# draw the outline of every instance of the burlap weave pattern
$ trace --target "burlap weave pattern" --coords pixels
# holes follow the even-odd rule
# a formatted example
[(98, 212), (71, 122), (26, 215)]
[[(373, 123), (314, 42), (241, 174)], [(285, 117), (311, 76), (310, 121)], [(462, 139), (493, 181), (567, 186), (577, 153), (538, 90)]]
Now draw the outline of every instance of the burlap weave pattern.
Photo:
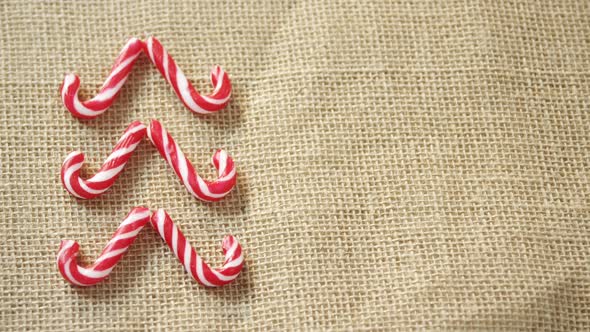
[[(0, 149), (1, 153), (0, 330), (142, 331), (147, 330), (501, 330), (590, 331), (590, 4), (586, 1), (265, 1), (224, 1), (58, 2), (5, 0), (0, 3)], [(147, 227), (107, 281), (88, 289), (71, 288), (60, 276), (54, 262), (60, 239), (75, 239), (81, 244), (85, 262), (92, 262), (127, 212), (136, 205), (166, 209), (203, 256), (215, 266), (221, 261), (220, 240), (228, 232), (239, 238), (247, 254), (246, 267), (237, 282), (221, 289), (204, 289), (191, 280), (157, 234)], [(148, 141), (142, 144), (117, 183), (106, 195), (91, 201), (76, 201), (63, 190), (59, 181), (60, 164), (69, 152), (79, 148), (87, 154), (87, 175), (96, 171), (128, 124), (135, 119), (147, 122), (159, 118), (200, 171), (212, 176), (208, 163), (214, 148), (225, 148), (236, 160), (239, 173), (237, 189), (223, 201), (207, 205), (191, 197)], [(200, 91), (210, 91), (207, 72), (218, 63), (230, 74), (235, 88), (231, 104), (215, 116), (196, 116), (186, 110), (155, 68), (142, 55), (115, 105), (95, 121), (76, 121), (59, 101), (58, 89), (65, 72), (79, 73), (85, 96), (93, 95), (104, 81), (113, 60), (129, 36), (156, 35)]]

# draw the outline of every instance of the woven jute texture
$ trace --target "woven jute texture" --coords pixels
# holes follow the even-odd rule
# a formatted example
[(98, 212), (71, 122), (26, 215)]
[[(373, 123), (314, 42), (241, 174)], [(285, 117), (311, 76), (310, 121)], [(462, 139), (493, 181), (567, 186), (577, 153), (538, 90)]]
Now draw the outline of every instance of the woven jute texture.
[[(590, 2), (586, 1), (288, 1), (141, 1), (54, 2), (17, 0), (0, 2), (0, 147), (1, 151), (0, 330), (32, 330), (109, 331), (286, 330), (434, 330), (589, 331), (590, 325)], [(247, 256), (244, 270), (235, 283), (219, 289), (205, 289), (192, 280), (156, 233), (148, 226), (106, 281), (92, 288), (73, 288), (61, 278), (54, 262), (60, 239), (74, 239), (81, 244), (84, 264), (93, 261), (128, 211), (137, 205), (166, 209), (206, 260), (215, 266), (222, 260), (220, 241), (226, 233), (239, 237)], [(214, 149), (225, 148), (236, 160), (239, 174), (237, 187), (226, 199), (209, 205), (193, 198), (147, 140), (139, 147), (122, 176), (107, 194), (90, 201), (75, 200), (62, 189), (59, 178), (60, 165), (68, 153), (79, 148), (87, 154), (86, 176), (95, 173), (130, 121), (159, 118), (203, 175), (214, 176), (208, 163)], [(212, 116), (197, 116), (186, 110), (147, 57), (142, 55), (113, 107), (94, 121), (77, 121), (61, 105), (58, 90), (65, 73), (74, 71), (81, 76), (84, 99), (94, 95), (107, 76), (113, 60), (129, 37), (157, 36), (200, 91), (211, 91), (207, 73), (217, 63), (229, 73), (235, 86), (230, 106)]]

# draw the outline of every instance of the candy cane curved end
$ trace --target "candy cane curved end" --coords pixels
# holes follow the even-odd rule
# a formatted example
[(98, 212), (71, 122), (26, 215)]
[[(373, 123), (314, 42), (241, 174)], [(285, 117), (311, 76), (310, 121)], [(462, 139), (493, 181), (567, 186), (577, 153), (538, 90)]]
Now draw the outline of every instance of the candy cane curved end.
[(67, 74), (60, 88), (60, 93), (62, 101), (66, 108), (76, 117), (82, 119), (93, 119), (106, 111), (111, 106), (127, 79), (138, 57), (143, 50), (144, 43), (140, 40), (136, 38), (131, 38), (126, 44), (116, 59), (107, 78), (96, 96), (86, 101), (81, 101), (78, 96), (80, 85), (80, 81), (79, 77), (73, 74)]
[(163, 128), (159, 121), (152, 120), (147, 132), (148, 137), (154, 146), (157, 148), (161, 155), (173, 169), (189, 193), (195, 197), (204, 201), (216, 201), (220, 200), (231, 192), (235, 185), (237, 176), (234, 161), (225, 150), (219, 150), (215, 152), (212, 158), (212, 162), (218, 173), (218, 179), (211, 181), (205, 180), (200, 177), (189, 160), (185, 156), (180, 148), (169, 133)]
[(61, 180), (64, 187), (71, 195), (81, 199), (91, 199), (96, 197), (107, 191), (114, 183), (123, 170), (127, 162), (147, 132), (145, 125), (138, 121), (134, 121), (128, 127), (113, 149), (111, 153), (97, 173), (89, 179), (85, 180), (80, 177), (80, 171), (83, 165), (85, 157), (83, 153), (79, 151), (74, 151), (67, 156), (61, 168)]
[(226, 107), (230, 100), (232, 88), (228, 74), (219, 66), (215, 66), (211, 72), (211, 81), (214, 88), (213, 92), (207, 95), (201, 95), (188, 80), (183, 72), (177, 65), (174, 60), (163, 47), (161, 43), (154, 37), (149, 37), (144, 44), (144, 48), (150, 59), (169, 84), (171, 84), (175, 92), (178, 97), (188, 109), (195, 113), (202, 114), (209, 114), (220, 110)]
[(183, 234), (173, 222), (167, 213), (163, 209), (159, 209), (152, 216), (150, 221), (151, 225), (159, 234), (182, 264), (186, 272), (190, 274), (192, 278), (201, 284), (208, 287), (219, 287), (230, 283), (238, 277), (244, 265), (244, 258), (241, 246), (236, 238), (230, 235), (226, 236), (223, 240), (222, 245), (224, 260), (222, 267), (218, 268), (212, 268), (206, 263), (202, 259), (186, 239)]
[(79, 245), (76, 241), (70, 240), (66, 240), (62, 241), (57, 254), (57, 264), (59, 271), (64, 279), (70, 283), (77, 286), (92, 286), (107, 278), (110, 273), (127, 251), (134, 241), (139, 233), (150, 219), (150, 210), (143, 207), (136, 207), (129, 213), (120, 225), (95, 262), (92, 266), (83, 267), (78, 264), (77, 259), (79, 252)]

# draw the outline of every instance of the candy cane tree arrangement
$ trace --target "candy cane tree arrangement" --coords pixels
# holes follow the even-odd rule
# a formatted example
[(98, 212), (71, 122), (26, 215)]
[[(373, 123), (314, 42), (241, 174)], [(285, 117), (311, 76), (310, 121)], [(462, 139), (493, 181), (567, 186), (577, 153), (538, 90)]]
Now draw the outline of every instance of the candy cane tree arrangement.
[[(62, 241), (57, 256), (57, 266), (64, 279), (73, 285), (82, 287), (95, 285), (106, 278), (122, 258), (146, 224), (150, 224), (166, 243), (180, 261), (188, 274), (200, 284), (209, 287), (219, 287), (230, 283), (237, 278), (243, 268), (244, 258), (242, 248), (237, 239), (229, 234), (223, 239), (222, 248), (225, 257), (221, 268), (212, 268), (201, 258), (163, 208), (152, 214), (148, 208), (136, 207), (127, 215), (94, 263), (89, 266), (80, 266), (77, 261), (80, 245), (71, 239)], [(223, 150), (216, 151), (211, 160), (218, 173), (217, 179), (210, 181), (199, 176), (176, 142), (158, 120), (152, 120), (149, 127), (138, 121), (131, 122), (97, 173), (88, 179), (82, 179), (79, 174), (84, 162), (84, 153), (75, 150), (66, 157), (61, 170), (61, 180), (65, 190), (78, 199), (93, 199), (107, 192), (115, 182), (139, 144), (146, 136), (157, 149), (164, 160), (169, 164), (188, 192), (196, 198), (208, 202), (221, 200), (235, 187), (237, 175), (233, 159)], [(107, 78), (96, 96), (83, 102), (78, 97), (80, 78), (73, 74), (67, 74), (60, 88), (60, 96), (65, 107), (75, 117), (88, 120), (98, 117), (112, 105), (141, 53), (146, 53), (151, 61), (169, 84), (185, 106), (194, 113), (209, 114), (223, 109), (229, 103), (232, 87), (228, 75), (218, 65), (211, 71), (211, 79), (214, 89), (210, 95), (201, 95), (194, 88), (172, 58), (157, 39), (149, 37), (145, 42), (133, 37), (129, 40), (116, 59)]]

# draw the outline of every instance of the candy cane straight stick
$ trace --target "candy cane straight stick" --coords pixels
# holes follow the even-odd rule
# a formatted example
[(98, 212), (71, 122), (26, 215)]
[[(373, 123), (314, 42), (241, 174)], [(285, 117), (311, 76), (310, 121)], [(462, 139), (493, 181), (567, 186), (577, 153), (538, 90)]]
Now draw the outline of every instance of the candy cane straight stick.
[(66, 108), (76, 117), (83, 119), (93, 119), (101, 114), (109, 108), (116, 98), (121, 88), (126, 81), (137, 58), (142, 52), (144, 43), (140, 40), (136, 38), (131, 38), (120, 53), (112, 67), (109, 75), (102, 86), (98, 94), (90, 100), (82, 102), (78, 97), (78, 93), (80, 85), (80, 81), (79, 77), (73, 74), (67, 74), (60, 88), (61, 98)]
[(155, 229), (181, 262), (186, 270), (196, 281), (205, 286), (212, 287), (218, 287), (230, 283), (237, 278), (241, 271), (243, 266), (244, 260), (241, 247), (236, 238), (230, 235), (226, 236), (223, 240), (222, 245), (222, 249), (225, 257), (224, 262), (221, 268), (212, 269), (202, 259), (192, 247), (181, 232), (162, 208), (152, 215), (151, 222), (152, 227)]
[(78, 198), (85, 199), (91, 199), (100, 195), (109, 189), (114, 183), (122, 171), (127, 162), (145, 135), (146, 133), (146, 127), (140, 121), (134, 121), (126, 130), (113, 149), (110, 155), (106, 160), (98, 172), (94, 176), (87, 180), (80, 178), (80, 170), (84, 161), (84, 154), (79, 151), (74, 151), (67, 156), (62, 166), (61, 173), (61, 178), (63, 186), (69, 193)]
[(205, 201), (218, 201), (228, 194), (234, 188), (236, 181), (236, 172), (234, 163), (232, 159), (225, 151), (221, 150), (216, 151), (212, 159), (213, 164), (218, 171), (218, 178), (213, 181), (208, 181), (203, 179), (199, 176), (190, 162), (185, 156), (178, 145), (157, 120), (152, 120), (148, 129), (148, 136), (150, 140), (159, 151), (163, 158), (168, 162), (189, 192), (195, 197)]
[(155, 66), (156, 66), (167, 82), (171, 84), (177, 95), (188, 109), (195, 113), (203, 114), (207, 114), (221, 110), (228, 104), (231, 94), (231, 83), (229, 77), (219, 66), (215, 66), (211, 73), (211, 81), (214, 87), (214, 91), (209, 95), (202, 95), (197, 92), (188, 80), (182, 71), (156, 38), (150, 36), (145, 43), (146, 52)]
[(64, 279), (74, 285), (81, 286), (92, 286), (107, 278), (110, 273), (123, 256), (134, 241), (139, 233), (150, 219), (150, 212), (148, 208), (138, 207), (132, 210), (118, 228), (111, 239), (107, 244), (95, 263), (88, 267), (83, 267), (79, 266), (76, 259), (79, 253), (79, 244), (71, 240), (66, 240), (62, 241), (57, 256), (57, 264), (60, 272)]

